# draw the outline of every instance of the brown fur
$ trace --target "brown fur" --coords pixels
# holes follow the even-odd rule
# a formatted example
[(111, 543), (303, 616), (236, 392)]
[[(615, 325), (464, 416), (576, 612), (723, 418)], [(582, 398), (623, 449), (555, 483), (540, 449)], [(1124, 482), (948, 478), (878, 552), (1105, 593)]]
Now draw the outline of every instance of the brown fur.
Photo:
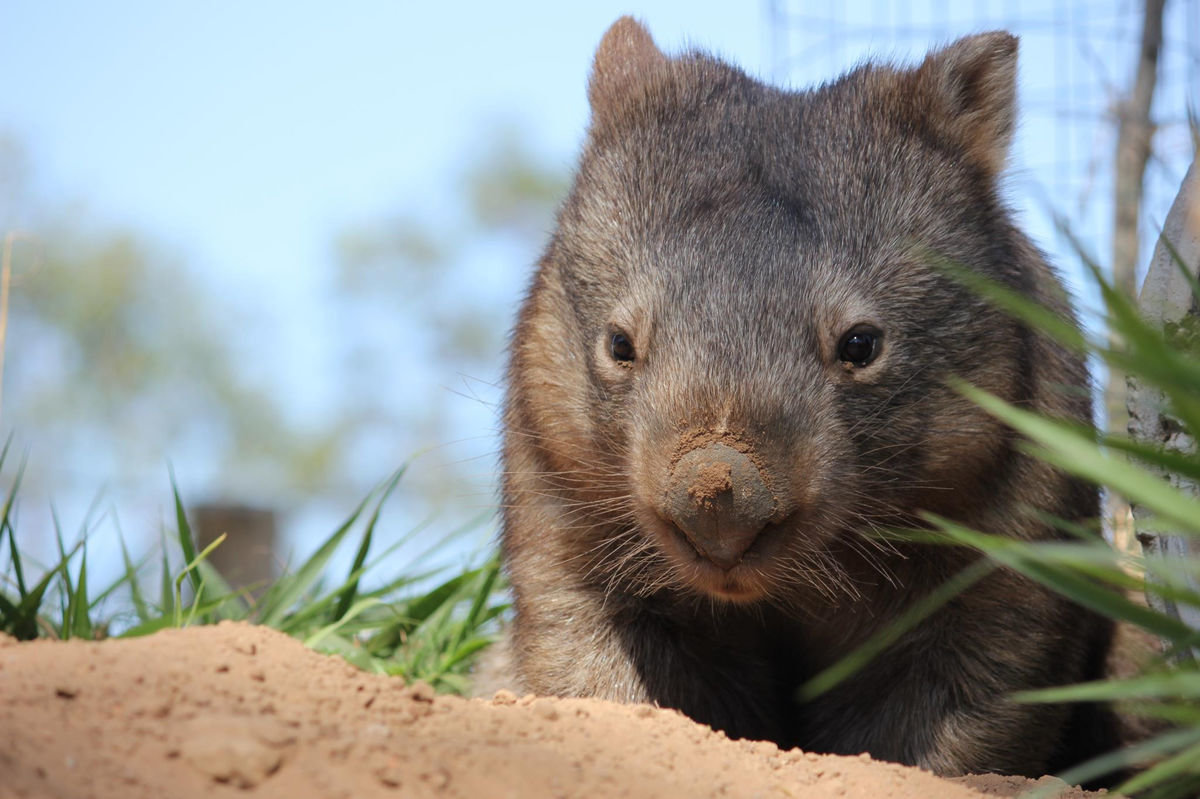
[[(1065, 293), (1041, 255), (1014, 224), (996, 189), (1014, 126), (1015, 37), (998, 32), (962, 39), (910, 70), (869, 64), (811, 92), (772, 89), (706, 54), (664, 57), (641, 25), (625, 17), (612, 27), (599, 47), (589, 89), (593, 118), (577, 174), (514, 330), (505, 413), (503, 550), (517, 612), (505, 653), (514, 687), (538, 693), (660, 703), (738, 736), (919, 764), (941, 774), (992, 771), (1039, 775), (1111, 745), (1112, 721), (1101, 708), (1017, 705), (1006, 698), (1013, 691), (1098, 677), (1111, 635), (1109, 623), (1009, 572), (997, 572), (969, 589), (845, 683), (807, 704), (797, 703), (796, 687), (855, 648), (972, 559), (962, 550), (880, 542), (875, 530), (919, 524), (924, 510), (1023, 540), (1055, 537), (1030, 509), (1082, 522), (1097, 516), (1097, 492), (1020, 453), (1011, 432), (946, 385), (961, 378), (1029, 409), (1090, 423), (1091, 412), (1082, 360), (1002, 314), (926, 263), (930, 251), (1008, 284), (1070, 317)], [(750, 456), (774, 496), (773, 516), (738, 565), (725, 571), (706, 561), (668, 521), (663, 500), (681, 451), (714, 439)], [(846, 329), (866, 320), (883, 330), (882, 354), (863, 369), (839, 361), (838, 342)], [(609, 354), (614, 329), (629, 334), (638, 358), (626, 363)]]

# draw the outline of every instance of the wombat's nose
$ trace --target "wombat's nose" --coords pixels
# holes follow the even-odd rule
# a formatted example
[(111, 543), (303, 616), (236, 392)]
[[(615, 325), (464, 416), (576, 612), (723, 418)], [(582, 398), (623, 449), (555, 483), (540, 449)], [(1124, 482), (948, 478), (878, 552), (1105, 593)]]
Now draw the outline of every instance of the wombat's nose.
[(691, 450), (679, 459), (674, 468), (665, 503), (667, 515), (704, 557), (722, 568), (730, 568), (738, 563), (764, 527), (774, 511), (774, 500), (757, 466), (745, 455), (722, 443), (713, 443)]

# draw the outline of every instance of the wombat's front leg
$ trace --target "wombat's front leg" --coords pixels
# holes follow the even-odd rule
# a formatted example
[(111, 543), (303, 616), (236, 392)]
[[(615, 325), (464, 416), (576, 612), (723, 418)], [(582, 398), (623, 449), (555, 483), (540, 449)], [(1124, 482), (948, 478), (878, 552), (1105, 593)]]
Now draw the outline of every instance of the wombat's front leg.
[[(1000, 574), (997, 581), (938, 613), (843, 684), (798, 709), (803, 730), (802, 747), (843, 754), (869, 753), (876, 758), (921, 766), (944, 776), (989, 772), (1037, 775), (1072, 763), (1072, 753), (1063, 748), (1078, 745), (1082, 751), (1105, 751), (1103, 719), (1080, 706), (1025, 704), (1011, 700), (1013, 692), (1053, 685), (1060, 674), (1083, 675), (1090, 648), (1103, 646), (1104, 625), (1100, 620), (1089, 626), (1090, 616), (1065, 615), (1066, 601), (1052, 596), (1030, 597), (1042, 590)], [(1028, 604), (1016, 605), (1010, 599), (1022, 596)], [(1068, 619), (1077, 620), (1073, 630), (1065, 627)], [(988, 616), (982, 613), (981, 603), (990, 605)]]
[(551, 601), (543, 594), (533, 607), (520, 608), (509, 645), (515, 671), (523, 677), (521, 689), (540, 694), (604, 698), (621, 702), (649, 703), (674, 708), (733, 737), (779, 740), (781, 728), (779, 712), (784, 705), (782, 692), (774, 691), (765, 661), (751, 653), (713, 642), (712, 637), (664, 618), (640, 602), (610, 598), (605, 604), (585, 591), (558, 590)]
[(524, 601), (519, 592), (516, 598), (517, 612), (513, 628), (504, 644), (519, 690), (545, 695), (582, 697), (593, 696), (624, 702), (650, 702), (654, 701), (612, 622), (597, 599), (580, 590), (557, 588), (548, 594), (534, 593), (531, 601)]

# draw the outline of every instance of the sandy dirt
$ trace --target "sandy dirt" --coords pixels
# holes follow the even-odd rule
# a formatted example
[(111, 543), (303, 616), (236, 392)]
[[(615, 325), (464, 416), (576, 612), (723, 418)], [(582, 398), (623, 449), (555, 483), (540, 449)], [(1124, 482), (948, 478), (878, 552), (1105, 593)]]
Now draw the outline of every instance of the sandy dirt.
[[(435, 696), (427, 685), (360, 672), (338, 658), (314, 653), (289, 637), (263, 628), (227, 623), (218, 626), (166, 631), (147, 638), (101, 642), (16, 642), (0, 635), (0, 797), (346, 797), (622, 797), (871, 797), (1014, 797), (1033, 782), (992, 776), (949, 781), (919, 770), (857, 757), (818, 756), (763, 743), (733, 741), (672, 711), (588, 700), (521, 699), (501, 693), (491, 701)], [(1071, 788), (1062, 797), (1093, 796)]]

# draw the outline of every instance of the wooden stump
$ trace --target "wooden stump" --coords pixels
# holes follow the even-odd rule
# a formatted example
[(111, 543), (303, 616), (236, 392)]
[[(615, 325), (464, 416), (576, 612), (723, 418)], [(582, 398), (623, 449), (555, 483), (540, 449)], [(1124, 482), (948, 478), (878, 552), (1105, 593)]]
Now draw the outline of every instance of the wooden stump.
[(233, 589), (249, 589), (254, 593), (276, 576), (276, 521), (274, 511), (236, 504), (208, 503), (192, 507), (189, 514), (195, 529), (198, 550), (202, 550), (222, 534), (228, 534), (227, 539), (208, 555), (208, 560)]

